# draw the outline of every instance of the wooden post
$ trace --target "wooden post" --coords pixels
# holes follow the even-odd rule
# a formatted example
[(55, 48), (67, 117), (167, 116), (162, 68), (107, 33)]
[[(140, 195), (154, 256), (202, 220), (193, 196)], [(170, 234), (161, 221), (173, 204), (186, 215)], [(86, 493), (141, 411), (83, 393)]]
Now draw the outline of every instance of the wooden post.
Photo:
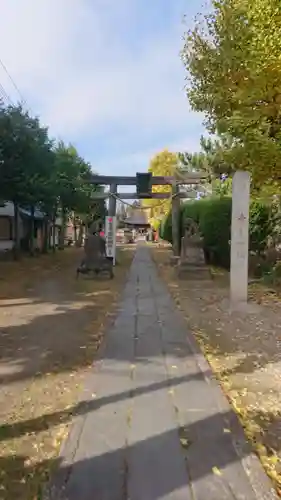
[(250, 177), (248, 172), (242, 171), (238, 171), (233, 175), (232, 194), (232, 211), (231, 234), (231, 258), (230, 281), (230, 295), (231, 305), (233, 306), (246, 304), (248, 296), (248, 261), (249, 239), (249, 208), (250, 186)]
[(174, 257), (179, 257), (180, 255), (180, 234), (179, 230), (180, 230), (179, 224), (180, 214), (180, 198), (178, 195), (179, 191), (178, 186), (176, 182), (176, 180), (174, 180), (172, 184), (172, 191), (173, 195), (172, 202), (172, 231), (173, 249)]

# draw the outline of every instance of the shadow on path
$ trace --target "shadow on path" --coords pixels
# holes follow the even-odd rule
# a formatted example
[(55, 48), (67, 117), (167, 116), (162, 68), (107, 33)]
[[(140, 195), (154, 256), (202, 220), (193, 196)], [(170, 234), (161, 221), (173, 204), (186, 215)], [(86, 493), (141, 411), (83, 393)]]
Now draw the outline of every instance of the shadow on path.
[(175, 377), (167, 380), (143, 386), (117, 394), (113, 394), (108, 396), (88, 401), (82, 401), (68, 410), (45, 414), (36, 418), (18, 422), (11, 424), (5, 424), (0, 427), (0, 441), (7, 439), (19, 437), (32, 432), (36, 429), (36, 432), (40, 432), (54, 426), (67, 421), (74, 416), (85, 415), (102, 407), (109, 404), (113, 404), (130, 398), (139, 396), (171, 386), (175, 386), (188, 381), (197, 380), (202, 380), (203, 377), (201, 373), (195, 373), (192, 375), (188, 375), (179, 377)]
[[(183, 474), (184, 460), (179, 464), (180, 455), (173, 455), (176, 442), (180, 448), (181, 429), (173, 429), (120, 449), (110, 451), (99, 456), (78, 458), (71, 466), (61, 464), (51, 488), (48, 492), (48, 500), (57, 500), (62, 498), (69, 500), (91, 500), (95, 498), (99, 499), (116, 500), (123, 499), (124, 485), (127, 492), (128, 498), (152, 500), (161, 499), (181, 499), (192, 500), (193, 496), (182, 496), (181, 489), (186, 495), (189, 490), (188, 484), (190, 480), (197, 491), (206, 496), (197, 497), (210, 500), (241, 499), (241, 495), (236, 497), (231, 487), (236, 488), (236, 480), (240, 480), (240, 487), (248, 495), (242, 498), (249, 500), (256, 498), (248, 480), (243, 477), (242, 468), (239, 464), (240, 460), (232, 444), (233, 436), (229, 433), (225, 433), (225, 422), (231, 417), (231, 413), (218, 414), (205, 418), (198, 412), (196, 421), (183, 428), (188, 446), (182, 446), (182, 457), (186, 459), (187, 468)], [(245, 449), (242, 453), (245, 457), (251, 450)], [(213, 496), (219, 492), (222, 496)], [(120, 464), (124, 465), (120, 471)], [(65, 495), (60, 496), (63, 490)], [(206, 479), (200, 483), (202, 478)]]

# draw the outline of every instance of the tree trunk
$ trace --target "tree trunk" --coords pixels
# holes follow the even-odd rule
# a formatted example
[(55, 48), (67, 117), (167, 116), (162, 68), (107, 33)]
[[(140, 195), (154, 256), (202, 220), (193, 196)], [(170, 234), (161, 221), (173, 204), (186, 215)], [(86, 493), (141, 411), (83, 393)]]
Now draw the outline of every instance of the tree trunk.
[(49, 236), (49, 221), (46, 217), (44, 220), (43, 227), (43, 238), (42, 253), (48, 253), (49, 247), (49, 241), (50, 243)]
[(59, 248), (60, 250), (64, 250), (65, 246), (65, 241), (66, 223), (66, 212), (65, 208), (62, 208), (62, 222), (61, 229), (59, 237)]
[(30, 228), (29, 247), (30, 255), (33, 256), (34, 256), (34, 249), (35, 247), (34, 242), (35, 236), (34, 238), (35, 226), (34, 213), (35, 211), (34, 206), (31, 206), (31, 211)]
[(56, 250), (56, 217), (54, 216), (52, 220), (52, 250), (54, 254)]
[(20, 216), (18, 203), (14, 202), (14, 258), (15, 260), (19, 259), (20, 255)]

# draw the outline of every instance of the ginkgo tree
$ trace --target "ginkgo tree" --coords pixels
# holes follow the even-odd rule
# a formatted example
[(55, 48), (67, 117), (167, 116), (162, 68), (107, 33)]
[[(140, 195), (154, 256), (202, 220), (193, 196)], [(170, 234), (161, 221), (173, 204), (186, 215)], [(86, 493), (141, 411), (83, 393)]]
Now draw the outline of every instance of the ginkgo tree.
[(258, 185), (269, 181), (280, 185), (281, 173), (281, 15), (279, 0), (212, 0), (213, 8), (211, 13), (197, 21), (195, 27), (186, 34), (182, 55), (183, 61), (188, 72), (187, 94), (193, 109), (205, 113), (207, 126), (209, 130), (222, 136), (227, 135), (232, 137), (232, 145), (225, 153), (229, 162), (236, 167), (250, 169), (254, 182)]
[[(174, 176), (179, 163), (177, 154), (166, 149), (155, 155), (151, 160), (148, 170), (154, 176)], [(161, 218), (165, 216), (169, 213), (171, 206), (171, 199), (160, 200), (156, 199), (143, 200), (142, 204), (143, 208), (147, 208), (148, 216), (151, 224), (156, 228)], [(171, 185), (155, 186), (151, 189), (153, 193), (162, 192), (166, 192), (171, 194)]]

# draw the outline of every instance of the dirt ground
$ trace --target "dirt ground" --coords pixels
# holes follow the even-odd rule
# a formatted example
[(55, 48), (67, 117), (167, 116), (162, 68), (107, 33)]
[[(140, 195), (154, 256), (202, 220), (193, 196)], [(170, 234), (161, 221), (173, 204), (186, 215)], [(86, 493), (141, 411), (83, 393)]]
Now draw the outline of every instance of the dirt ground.
[(228, 305), (229, 277), (227, 272), (212, 269), (212, 278), (209, 282), (181, 280), (177, 278), (175, 270), (169, 265), (170, 247), (166, 246), (152, 249), (153, 256), (162, 277), (166, 282), (178, 306), (184, 314), (188, 325), (194, 333), (224, 390), (241, 420), (247, 436), (253, 444), (267, 473), (273, 480), (281, 497), (281, 319), (281, 298), (277, 293), (262, 286), (250, 286), (250, 300), (255, 306), (255, 312), (250, 314), (230, 313)]
[(11, 262), (0, 264), (0, 455), (0, 500), (40, 500), (42, 487), (55, 463), (62, 439), (66, 436), (73, 411), (86, 374), (90, 368), (96, 351), (101, 342), (105, 323), (111, 321), (117, 301), (124, 284), (134, 251), (132, 247), (124, 247), (118, 251), (118, 265), (115, 269), (115, 277), (112, 281), (100, 278), (96, 280), (83, 278), (76, 280), (75, 273), (77, 264), (81, 259), (81, 251), (76, 249), (67, 249), (54, 255), (43, 256), (33, 259), (26, 259), (18, 263)]

